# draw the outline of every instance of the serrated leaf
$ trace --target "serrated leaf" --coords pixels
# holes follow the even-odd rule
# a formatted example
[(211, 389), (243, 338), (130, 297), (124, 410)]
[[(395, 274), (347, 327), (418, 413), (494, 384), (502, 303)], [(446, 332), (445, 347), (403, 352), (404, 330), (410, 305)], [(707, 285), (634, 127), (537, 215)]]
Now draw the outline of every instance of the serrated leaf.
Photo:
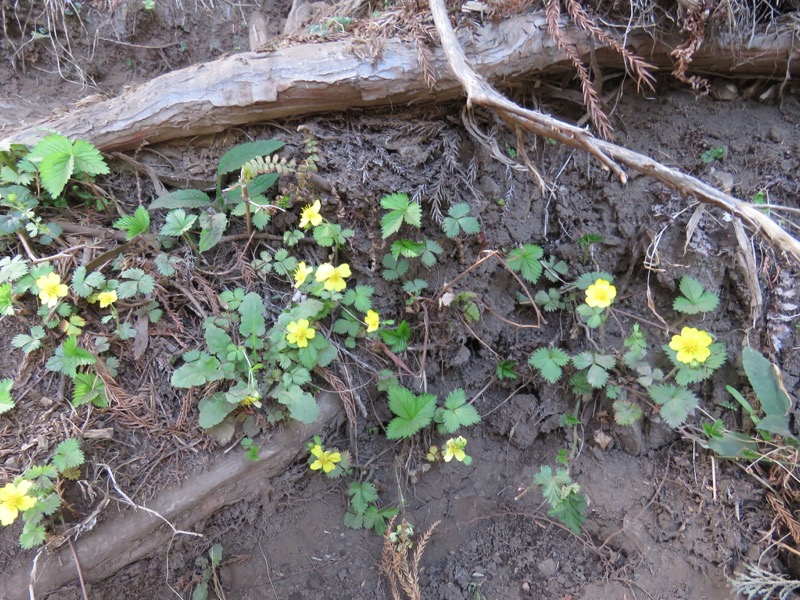
[(66, 470), (79, 467), (84, 463), (85, 458), (78, 439), (74, 438), (68, 438), (58, 445), (50, 462), (62, 473)]
[(31, 549), (44, 543), (46, 536), (45, 528), (42, 524), (26, 523), (19, 539), (20, 547), (23, 549)]
[(382, 262), (384, 269), (382, 272), (382, 277), (388, 281), (394, 281), (405, 275), (409, 268), (409, 261), (406, 259), (396, 259), (388, 252), (384, 257)]
[(76, 140), (72, 145), (71, 152), (74, 157), (75, 171), (80, 173), (84, 173), (90, 176), (95, 176), (101, 174), (108, 174), (110, 171), (101, 154), (97, 148), (89, 142), (84, 140)]
[(227, 218), (225, 214), (221, 213), (217, 213), (210, 215), (202, 213), (199, 218), (199, 223), (201, 227), (201, 231), (198, 242), (198, 251), (204, 252), (212, 248), (218, 244), (224, 233), (227, 226)]
[(396, 260), (401, 256), (412, 258), (420, 256), (425, 249), (425, 243), (408, 239), (400, 239), (392, 243), (391, 250), (392, 255)]
[(674, 428), (678, 427), (683, 424), (689, 415), (693, 413), (699, 402), (695, 394), (686, 388), (673, 385), (664, 385), (660, 384), (651, 386), (648, 391), (650, 396), (653, 401), (661, 406), (660, 414), (666, 423)]
[(77, 367), (90, 365), (96, 363), (96, 358), (89, 352), (77, 346), (77, 338), (73, 336), (66, 339), (55, 351), (53, 356), (47, 361), (46, 366), (49, 370), (62, 373), (71, 377), (76, 376)]
[(229, 346), (233, 344), (231, 337), (228, 333), (216, 325), (209, 319), (204, 324), (204, 337), (206, 346), (210, 353), (214, 354), (220, 357), (227, 356)]
[(619, 425), (626, 426), (631, 425), (640, 419), (643, 414), (642, 409), (637, 404), (622, 400), (617, 400), (613, 403), (614, 415), (615, 420)]
[(397, 353), (404, 352), (407, 348), (411, 333), (410, 326), (404, 319), (395, 329), (387, 328), (382, 328), (379, 332), (384, 343), (386, 343), (393, 352)]
[(354, 288), (349, 288), (345, 293), (342, 302), (347, 306), (351, 305), (357, 310), (363, 313), (365, 313), (372, 308), (371, 298), (374, 292), (373, 286), (359, 285)]
[(614, 280), (613, 276), (606, 272), (600, 271), (594, 271), (580, 275), (575, 282), (575, 285), (577, 289), (584, 291), (591, 285), (595, 283), (598, 279), (602, 279), (612, 284)]
[(211, 205), (211, 201), (206, 193), (196, 189), (186, 189), (172, 192), (166, 194), (158, 197), (149, 207), (148, 211), (153, 211), (159, 209), (166, 209), (170, 210), (191, 208), (204, 208)]
[(505, 263), (514, 271), (521, 274), (522, 278), (531, 283), (536, 283), (542, 274), (543, 268), (540, 261), (544, 254), (542, 248), (534, 244), (526, 244), (520, 248), (516, 248), (509, 253)]
[(480, 416), (475, 408), (471, 405), (466, 403), (466, 397), (463, 389), (458, 388), (450, 393), (445, 401), (443, 409), (437, 409), (435, 418), (438, 425), (437, 430), (443, 434), (450, 434), (454, 433), (461, 427), (471, 426), (480, 422)]
[(73, 406), (77, 407), (91, 402), (97, 406), (106, 406), (108, 403), (106, 392), (105, 384), (102, 379), (96, 373), (77, 373), (73, 380), (73, 393), (72, 402)]
[(684, 314), (693, 314), (709, 312), (715, 310), (719, 303), (719, 299), (717, 295), (709, 291), (706, 291), (699, 281), (689, 276), (683, 276), (679, 284), (679, 288), (684, 297), (677, 297), (673, 304), (673, 309)]
[(569, 363), (569, 357), (564, 351), (559, 348), (543, 348), (537, 350), (531, 354), (528, 360), (529, 364), (538, 369), (543, 378), (550, 383), (554, 383), (560, 379), (563, 373), (562, 367)]
[(599, 365), (595, 364), (590, 367), (587, 372), (587, 381), (593, 388), (598, 389), (604, 387), (608, 380), (609, 376), (607, 371)]
[(497, 366), (496, 371), (496, 375), (499, 380), (512, 380), (518, 378), (519, 376), (516, 370), (517, 366), (513, 360), (503, 360)]
[(130, 240), (136, 236), (149, 230), (150, 220), (149, 213), (145, 207), (139, 206), (136, 210), (133, 215), (126, 215), (114, 222), (114, 227), (126, 232), (126, 240)]
[(162, 276), (169, 277), (175, 274), (176, 271), (175, 266), (181, 263), (182, 259), (162, 252), (158, 254), (154, 260), (154, 263), (158, 271)]
[(197, 215), (187, 215), (183, 209), (176, 209), (167, 214), (165, 222), (160, 231), (160, 235), (171, 237), (179, 237), (191, 230), (192, 227), (197, 219)]
[(388, 390), (390, 410), (397, 416), (387, 425), (386, 439), (399, 439), (411, 437), (423, 428), (430, 424), (434, 417), (436, 406), (436, 397), (430, 394), (421, 394), (417, 396), (407, 389), (402, 387), (395, 387)]
[(346, 527), (353, 529), (363, 529), (364, 525), (363, 519), (363, 515), (360, 515), (347, 511), (344, 517), (344, 523)]
[(263, 301), (260, 295), (254, 292), (250, 292), (243, 299), (238, 309), (241, 316), (241, 321), (239, 327), (240, 334), (246, 338), (252, 336), (259, 338), (263, 337), (266, 331), (266, 323), (264, 315), (265, 309)]
[(7, 412), (15, 407), (15, 403), (11, 395), (11, 390), (13, 386), (14, 380), (10, 379), (0, 380), (0, 414)]
[(251, 142), (243, 143), (233, 147), (222, 156), (218, 164), (217, 175), (218, 178), (238, 170), (248, 162), (256, 158), (266, 156), (272, 154), (283, 147), (286, 143), (279, 140), (270, 139)]
[(14, 255), (12, 258), (7, 256), (0, 259), (0, 283), (14, 282), (27, 274), (29, 270), (29, 268), (25, 260), (19, 255)]
[(380, 201), (381, 207), (389, 211), (381, 219), (382, 238), (386, 239), (390, 236), (398, 231), (404, 222), (417, 228), (421, 227), (421, 221), (422, 213), (421, 206), (416, 202), (410, 201), (406, 194), (398, 193), (385, 195)]
[(378, 494), (374, 485), (368, 481), (360, 484), (357, 482), (352, 482), (347, 490), (350, 497), (350, 505), (356, 515), (362, 515), (366, 512), (368, 505), (378, 499)]

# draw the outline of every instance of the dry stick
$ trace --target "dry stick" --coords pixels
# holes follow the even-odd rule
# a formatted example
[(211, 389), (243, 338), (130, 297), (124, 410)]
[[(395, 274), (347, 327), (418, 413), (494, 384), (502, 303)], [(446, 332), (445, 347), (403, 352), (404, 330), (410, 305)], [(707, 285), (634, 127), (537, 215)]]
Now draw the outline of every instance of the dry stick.
[(459, 80), (467, 95), (467, 106), (479, 105), (494, 110), (505, 120), (515, 126), (519, 125), (531, 132), (588, 152), (597, 158), (603, 167), (615, 173), (623, 184), (629, 179), (617, 162), (623, 163), (637, 171), (649, 176), (686, 195), (692, 195), (700, 200), (718, 207), (740, 218), (800, 264), (800, 243), (770, 218), (752, 206), (718, 190), (694, 177), (665, 166), (646, 156), (613, 143), (600, 140), (584, 130), (535, 111), (524, 109), (495, 90), (467, 64), (465, 55), (452, 27), (443, 0), (429, 0), (429, 5), (441, 43), (455, 77)]

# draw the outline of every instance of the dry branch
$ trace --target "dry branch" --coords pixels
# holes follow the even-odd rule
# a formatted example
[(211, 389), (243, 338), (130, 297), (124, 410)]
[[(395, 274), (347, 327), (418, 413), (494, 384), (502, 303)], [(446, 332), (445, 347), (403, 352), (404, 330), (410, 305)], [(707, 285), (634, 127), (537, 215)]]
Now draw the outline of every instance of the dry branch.
[[(394, 106), (457, 99), (462, 93), (460, 82), (450, 70), (447, 58), (440, 48), (432, 49), (426, 61), (438, 80), (431, 91), (426, 75), (419, 67), (416, 43), (387, 39), (377, 60), (362, 59), (365, 52), (353, 39), (295, 46), (268, 53), (243, 53), (166, 74), (110, 100), (79, 107), (61, 116), (6, 134), (6, 140), (28, 142), (42, 136), (43, 130), (54, 130), (69, 137), (87, 139), (105, 151), (136, 149), (143, 141), (153, 143), (221, 131), (234, 126), (286, 117), (358, 107)], [(541, 73), (572, 72), (570, 61), (548, 35), (544, 14), (530, 14), (488, 24), (465, 33), (462, 43), (476, 71), (499, 85)], [(800, 69), (800, 53), (795, 51), (791, 33), (752, 37), (748, 46), (703, 46), (694, 53), (691, 68), (698, 72), (765, 76), (783, 79), (785, 73)], [(671, 70), (674, 62), (669, 53), (681, 40), (654, 40), (646, 31), (627, 35), (627, 48), (661, 69)], [(559, 29), (564, 39), (584, 60), (592, 49), (587, 34), (564, 20)], [(595, 61), (601, 66), (624, 67), (618, 54), (605, 45), (595, 42)]]
[(597, 139), (588, 132), (538, 112), (521, 108), (498, 92), (470, 66), (453, 29), (443, 0), (428, 0), (442, 45), (455, 75), (461, 82), (467, 95), (467, 103), (492, 109), (511, 125), (522, 127), (533, 133), (551, 138), (594, 155), (603, 165), (617, 174), (624, 184), (628, 179), (618, 163), (622, 163), (644, 174), (652, 177), (685, 194), (719, 207), (740, 218), (800, 264), (800, 242), (790, 235), (773, 220), (748, 203), (739, 200), (704, 183), (696, 178), (665, 166), (646, 156), (609, 142)]

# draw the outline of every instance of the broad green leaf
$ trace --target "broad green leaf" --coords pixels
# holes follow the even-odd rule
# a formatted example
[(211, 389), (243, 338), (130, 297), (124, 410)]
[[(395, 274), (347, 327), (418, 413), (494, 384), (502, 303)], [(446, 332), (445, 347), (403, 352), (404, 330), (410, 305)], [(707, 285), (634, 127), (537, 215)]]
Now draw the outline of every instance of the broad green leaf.
[(77, 373), (73, 380), (73, 393), (72, 404), (76, 407), (86, 404), (90, 402), (97, 406), (108, 406), (105, 384), (102, 379), (97, 374), (89, 372), (90, 373)]
[(250, 292), (245, 296), (240, 305), (238, 311), (241, 316), (241, 321), (239, 327), (240, 334), (246, 338), (252, 336), (259, 337), (263, 337), (266, 331), (266, 324), (264, 316), (265, 309), (263, 301), (260, 295), (254, 292)]
[(204, 338), (206, 342), (206, 346), (209, 352), (220, 357), (227, 356), (229, 346), (233, 343), (229, 334), (219, 327), (216, 326), (210, 318), (204, 324)]
[(412, 258), (418, 257), (425, 251), (425, 243), (408, 239), (400, 239), (392, 243), (391, 250), (392, 256), (397, 260), (401, 256)]
[(758, 447), (756, 442), (753, 438), (742, 433), (729, 431), (725, 430), (720, 437), (716, 437), (707, 441), (708, 447), (721, 456), (727, 458), (743, 458), (758, 451)]
[(782, 416), (786, 414), (791, 406), (791, 402), (784, 389), (777, 371), (774, 365), (760, 353), (751, 347), (744, 347), (742, 354), (742, 359), (745, 372), (761, 404), (763, 410), (766, 415), (777, 415)]
[(15, 312), (13, 305), (12, 283), (4, 283), (0, 285), (0, 316), (13, 316)]
[(763, 431), (789, 439), (794, 439), (794, 437), (788, 426), (788, 417), (784, 415), (770, 414), (761, 419), (756, 426), (757, 431)]
[(397, 416), (388, 424), (386, 435), (388, 439), (398, 439), (411, 437), (423, 428), (430, 424), (434, 417), (436, 406), (436, 397), (430, 394), (414, 395), (411, 391), (401, 387), (395, 387), (388, 390), (390, 410)]
[(77, 346), (77, 338), (71, 335), (57, 348), (46, 364), (46, 368), (49, 370), (62, 373), (71, 377), (75, 377), (78, 366), (87, 366), (95, 363), (96, 359), (91, 353)]
[(52, 463), (62, 474), (65, 470), (80, 467), (84, 462), (84, 455), (81, 449), (79, 440), (74, 438), (68, 438), (59, 444), (51, 460)]
[(383, 258), (382, 262), (384, 269), (382, 272), (382, 277), (388, 281), (394, 281), (405, 275), (409, 268), (409, 261), (404, 258), (399, 260), (394, 258), (391, 253), (387, 253)]
[(159, 235), (171, 237), (179, 237), (191, 230), (192, 227), (197, 219), (197, 215), (187, 215), (183, 209), (176, 209), (168, 213)]
[(478, 220), (474, 217), (468, 216), (470, 209), (469, 205), (465, 203), (460, 203), (450, 206), (448, 216), (443, 219), (442, 226), (445, 233), (449, 238), (456, 238), (462, 231), (466, 234), (470, 235), (479, 233), (481, 228)]
[(153, 211), (159, 209), (167, 209), (171, 210), (178, 209), (204, 208), (210, 206), (211, 201), (206, 193), (196, 189), (186, 189), (184, 190), (179, 190), (160, 196), (149, 206), (148, 210)]
[(108, 174), (110, 171), (101, 154), (97, 148), (89, 142), (84, 140), (76, 140), (72, 145), (71, 152), (74, 158), (75, 173), (84, 173), (92, 177), (101, 174)]
[(210, 215), (206, 213), (202, 213), (199, 218), (199, 222), (201, 230), (198, 243), (198, 248), (200, 252), (204, 252), (216, 246), (224, 233), (227, 226), (227, 218), (225, 214), (221, 213)]
[(205, 429), (209, 429), (219, 424), (232, 412), (237, 408), (237, 404), (229, 402), (225, 399), (224, 393), (217, 392), (208, 397), (201, 399), (198, 404), (199, 414), (199, 425)]
[(538, 473), (534, 475), (534, 484), (542, 486), (542, 492), (545, 499), (552, 507), (562, 500), (562, 487), (571, 483), (571, 479), (568, 473), (565, 469), (560, 469), (554, 474), (550, 466), (544, 465), (540, 468)]
[(13, 386), (14, 380), (9, 379), (0, 380), (0, 415), (10, 410), (15, 407), (15, 403), (11, 395), (11, 390)]
[(411, 333), (410, 326), (407, 321), (403, 320), (395, 329), (387, 328), (382, 328), (379, 332), (383, 342), (388, 345), (392, 352), (398, 353), (403, 352), (407, 349)]
[(315, 422), (318, 416), (319, 408), (314, 397), (310, 393), (303, 391), (298, 385), (291, 385), (286, 388), (280, 387), (275, 395), (278, 402), (286, 406), (289, 410), (290, 416), (294, 419), (303, 423), (309, 424)]
[(203, 385), (211, 381), (215, 381), (223, 378), (224, 374), (220, 370), (220, 363), (216, 358), (204, 352), (193, 350), (184, 355), (185, 364), (172, 373), (171, 381), (172, 387), (185, 388)]
[(686, 388), (681, 386), (659, 384), (651, 386), (648, 391), (650, 396), (653, 401), (661, 406), (660, 414), (666, 423), (674, 428), (678, 427), (684, 423), (689, 415), (693, 413), (699, 402), (695, 394)]
[(175, 266), (179, 265), (182, 261), (182, 259), (162, 252), (158, 254), (154, 260), (154, 263), (159, 273), (160, 274), (165, 277), (172, 277), (176, 272)]
[(19, 541), (21, 548), (27, 550), (43, 544), (46, 538), (46, 532), (44, 526), (40, 523), (26, 523), (20, 536)]
[(44, 328), (40, 326), (32, 326), (29, 334), (19, 334), (12, 339), (12, 344), (13, 346), (22, 350), (27, 354), (41, 348), (41, 341), (46, 336)]
[(105, 278), (100, 272), (96, 271), (87, 274), (85, 266), (79, 266), (73, 273), (71, 281), (72, 287), (76, 294), (82, 298), (86, 298), (105, 283)]
[(540, 348), (531, 354), (528, 360), (529, 364), (538, 369), (543, 378), (550, 383), (554, 383), (560, 379), (562, 375), (562, 367), (569, 363), (570, 358), (564, 351), (559, 348)]
[(342, 303), (347, 306), (352, 306), (357, 310), (363, 313), (365, 313), (372, 308), (371, 298), (374, 292), (374, 288), (370, 286), (360, 285), (347, 289), (342, 300)]
[(503, 360), (497, 366), (496, 371), (496, 375), (499, 380), (513, 380), (518, 378), (517, 367), (516, 363), (512, 360)]

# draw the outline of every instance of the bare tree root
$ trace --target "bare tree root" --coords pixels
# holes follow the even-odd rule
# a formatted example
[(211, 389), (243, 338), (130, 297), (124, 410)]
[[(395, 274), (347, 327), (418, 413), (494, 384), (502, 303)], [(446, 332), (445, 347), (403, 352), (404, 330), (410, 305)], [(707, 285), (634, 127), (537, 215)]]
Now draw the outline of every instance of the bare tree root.
[(644, 155), (592, 136), (589, 132), (538, 112), (522, 108), (498, 92), (473, 70), (468, 64), (463, 50), (452, 27), (443, 0), (428, 0), (442, 46), (454, 74), (466, 92), (468, 106), (481, 106), (493, 110), (512, 127), (520, 126), (531, 133), (553, 139), (569, 146), (588, 152), (599, 160), (603, 168), (609, 169), (618, 176), (623, 184), (627, 182), (627, 176), (618, 163), (622, 163), (639, 172), (654, 178), (685, 195), (690, 195), (718, 207), (739, 218), (800, 264), (800, 243), (768, 216), (762, 213), (750, 204), (739, 200), (691, 176), (666, 166)]

